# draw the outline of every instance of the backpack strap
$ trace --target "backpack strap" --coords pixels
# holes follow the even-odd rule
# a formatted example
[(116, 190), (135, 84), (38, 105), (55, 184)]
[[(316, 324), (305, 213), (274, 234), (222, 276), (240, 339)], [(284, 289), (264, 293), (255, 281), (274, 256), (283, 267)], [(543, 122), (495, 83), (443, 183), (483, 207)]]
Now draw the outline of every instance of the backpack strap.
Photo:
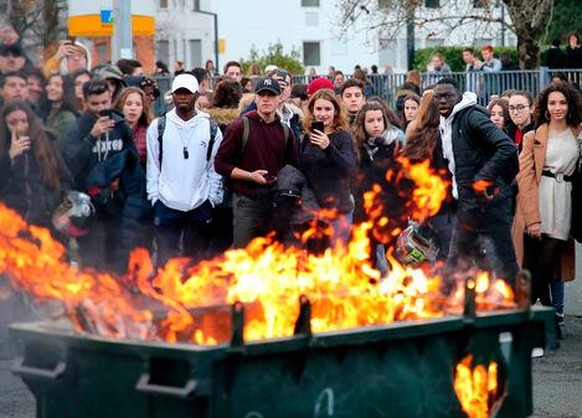
[(250, 132), (250, 125), (249, 120), (247, 116), (242, 116), (243, 130), (241, 141), (240, 158), (242, 158), (242, 156), (245, 150), (248, 143)]
[(218, 129), (218, 126), (213, 120), (209, 119), (210, 125), (210, 140), (208, 145), (206, 157), (206, 161), (209, 162), (211, 158), (213, 147), (215, 142)]
[(162, 167), (163, 151), (163, 135), (165, 128), (166, 121), (166, 117), (165, 115), (161, 115), (158, 119), (158, 134), (159, 156), (159, 164), (160, 172)]
[[(250, 132), (250, 125), (249, 120), (247, 116), (242, 116), (243, 130), (241, 140), (240, 156), (242, 157), (248, 143)], [(285, 141), (285, 149), (287, 149), (288, 142), (290, 135), (290, 129), (285, 123), (281, 123), (284, 131)]]

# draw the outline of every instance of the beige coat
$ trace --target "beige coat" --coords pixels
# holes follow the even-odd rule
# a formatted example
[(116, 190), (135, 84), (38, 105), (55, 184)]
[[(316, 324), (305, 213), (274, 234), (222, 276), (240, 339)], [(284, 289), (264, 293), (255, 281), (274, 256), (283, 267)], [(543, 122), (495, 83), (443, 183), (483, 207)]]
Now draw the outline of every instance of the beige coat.
[[(517, 198), (516, 212), (512, 229), (513, 240), (518, 264), (522, 266), (524, 249), (523, 238), (525, 227), (541, 221), (539, 209), (539, 201), (538, 188), (546, 156), (548, 133), (548, 125), (544, 124), (535, 131), (528, 132), (524, 137), (523, 148), (519, 156), (520, 170), (517, 179), (519, 191)], [(564, 281), (571, 281), (575, 279), (575, 245), (574, 240), (570, 238), (563, 250), (561, 256), (561, 269), (559, 277)], [(574, 138), (578, 136), (580, 129), (571, 128)]]

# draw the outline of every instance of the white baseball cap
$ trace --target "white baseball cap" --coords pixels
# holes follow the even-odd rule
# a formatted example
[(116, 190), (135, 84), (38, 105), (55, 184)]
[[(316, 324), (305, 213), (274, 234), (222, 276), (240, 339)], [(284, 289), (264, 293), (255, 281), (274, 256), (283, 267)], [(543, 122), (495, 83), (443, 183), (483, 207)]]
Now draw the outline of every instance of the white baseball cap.
[(194, 94), (194, 93), (198, 92), (198, 82), (195, 76), (191, 74), (187, 73), (181, 73), (176, 76), (173, 81), (171, 90), (173, 94), (179, 89), (183, 88)]

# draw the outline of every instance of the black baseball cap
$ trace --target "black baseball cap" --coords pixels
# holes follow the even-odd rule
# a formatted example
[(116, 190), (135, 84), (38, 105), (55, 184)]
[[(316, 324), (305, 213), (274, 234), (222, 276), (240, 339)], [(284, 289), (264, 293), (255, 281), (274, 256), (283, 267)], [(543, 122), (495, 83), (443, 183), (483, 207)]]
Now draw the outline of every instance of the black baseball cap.
[(254, 91), (257, 94), (267, 91), (272, 93), (274, 95), (281, 95), (281, 88), (278, 81), (272, 78), (263, 78), (258, 81)]

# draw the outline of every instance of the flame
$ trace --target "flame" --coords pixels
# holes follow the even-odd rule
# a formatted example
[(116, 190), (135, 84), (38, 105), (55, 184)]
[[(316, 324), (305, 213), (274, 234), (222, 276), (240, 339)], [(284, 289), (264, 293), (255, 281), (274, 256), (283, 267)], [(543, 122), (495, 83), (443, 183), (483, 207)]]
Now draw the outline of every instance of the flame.
[(454, 384), (454, 390), (460, 402), (463, 409), (467, 414), (469, 418), (490, 418), (494, 403), (499, 400), (498, 369), (498, 364), (491, 361), (487, 367), (480, 364), (471, 369), (471, 365), (473, 360), (473, 355), (469, 354), (456, 365)]
[(412, 192), (412, 200), (409, 202), (414, 204), (410, 206), (410, 217), (420, 223), (424, 222), (427, 218), (436, 215), (439, 211), (443, 202), (447, 195), (447, 190), (449, 183), (443, 180), (443, 176), (439, 173), (430, 168), (430, 160), (425, 160), (417, 164), (412, 164), (409, 160), (404, 157), (399, 157), (398, 160), (407, 173), (407, 177), (413, 181), (416, 185)]
[[(403, 267), (387, 252), (392, 271), (383, 278), (370, 259), (371, 240), (399, 235), (398, 214), (386, 215), (385, 185), (376, 184), (365, 195), (364, 204), (370, 220), (352, 228), (352, 239), (345, 247), (339, 244), (317, 254), (276, 242), (272, 235), (255, 239), (244, 249), (230, 250), (216, 258), (193, 265), (188, 259), (178, 258), (155, 270), (148, 251), (137, 248), (130, 256), (127, 276), (117, 277), (111, 274), (73, 267), (66, 262), (66, 251), (62, 244), (52, 238), (48, 230), (28, 225), (14, 212), (0, 204), (0, 273), (6, 273), (13, 286), (31, 294), (39, 301), (56, 300), (63, 303), (63, 314), (71, 318), (76, 330), (111, 337), (214, 345), (228, 341), (231, 331), (231, 305), (241, 301), (245, 310), (244, 339), (251, 340), (292, 336), (300, 312), (299, 299), (307, 296), (311, 305), (310, 325), (312, 332), (324, 332), (404, 320), (440, 317), (449, 313), (463, 312), (463, 290), (455, 289), (452, 295), (443, 294), (444, 280), (434, 271)], [(438, 175), (430, 171), (427, 162), (418, 167), (401, 159), (404, 169), (386, 172), (386, 180), (395, 184), (412, 179), (416, 185), (409, 207), (417, 220), (438, 212), (437, 200), (444, 198), (445, 185), (436, 181)], [(513, 294), (504, 282), (478, 276), (476, 310), (514, 307)], [(315, 222), (313, 227), (303, 233), (303, 239), (320, 235)]]

